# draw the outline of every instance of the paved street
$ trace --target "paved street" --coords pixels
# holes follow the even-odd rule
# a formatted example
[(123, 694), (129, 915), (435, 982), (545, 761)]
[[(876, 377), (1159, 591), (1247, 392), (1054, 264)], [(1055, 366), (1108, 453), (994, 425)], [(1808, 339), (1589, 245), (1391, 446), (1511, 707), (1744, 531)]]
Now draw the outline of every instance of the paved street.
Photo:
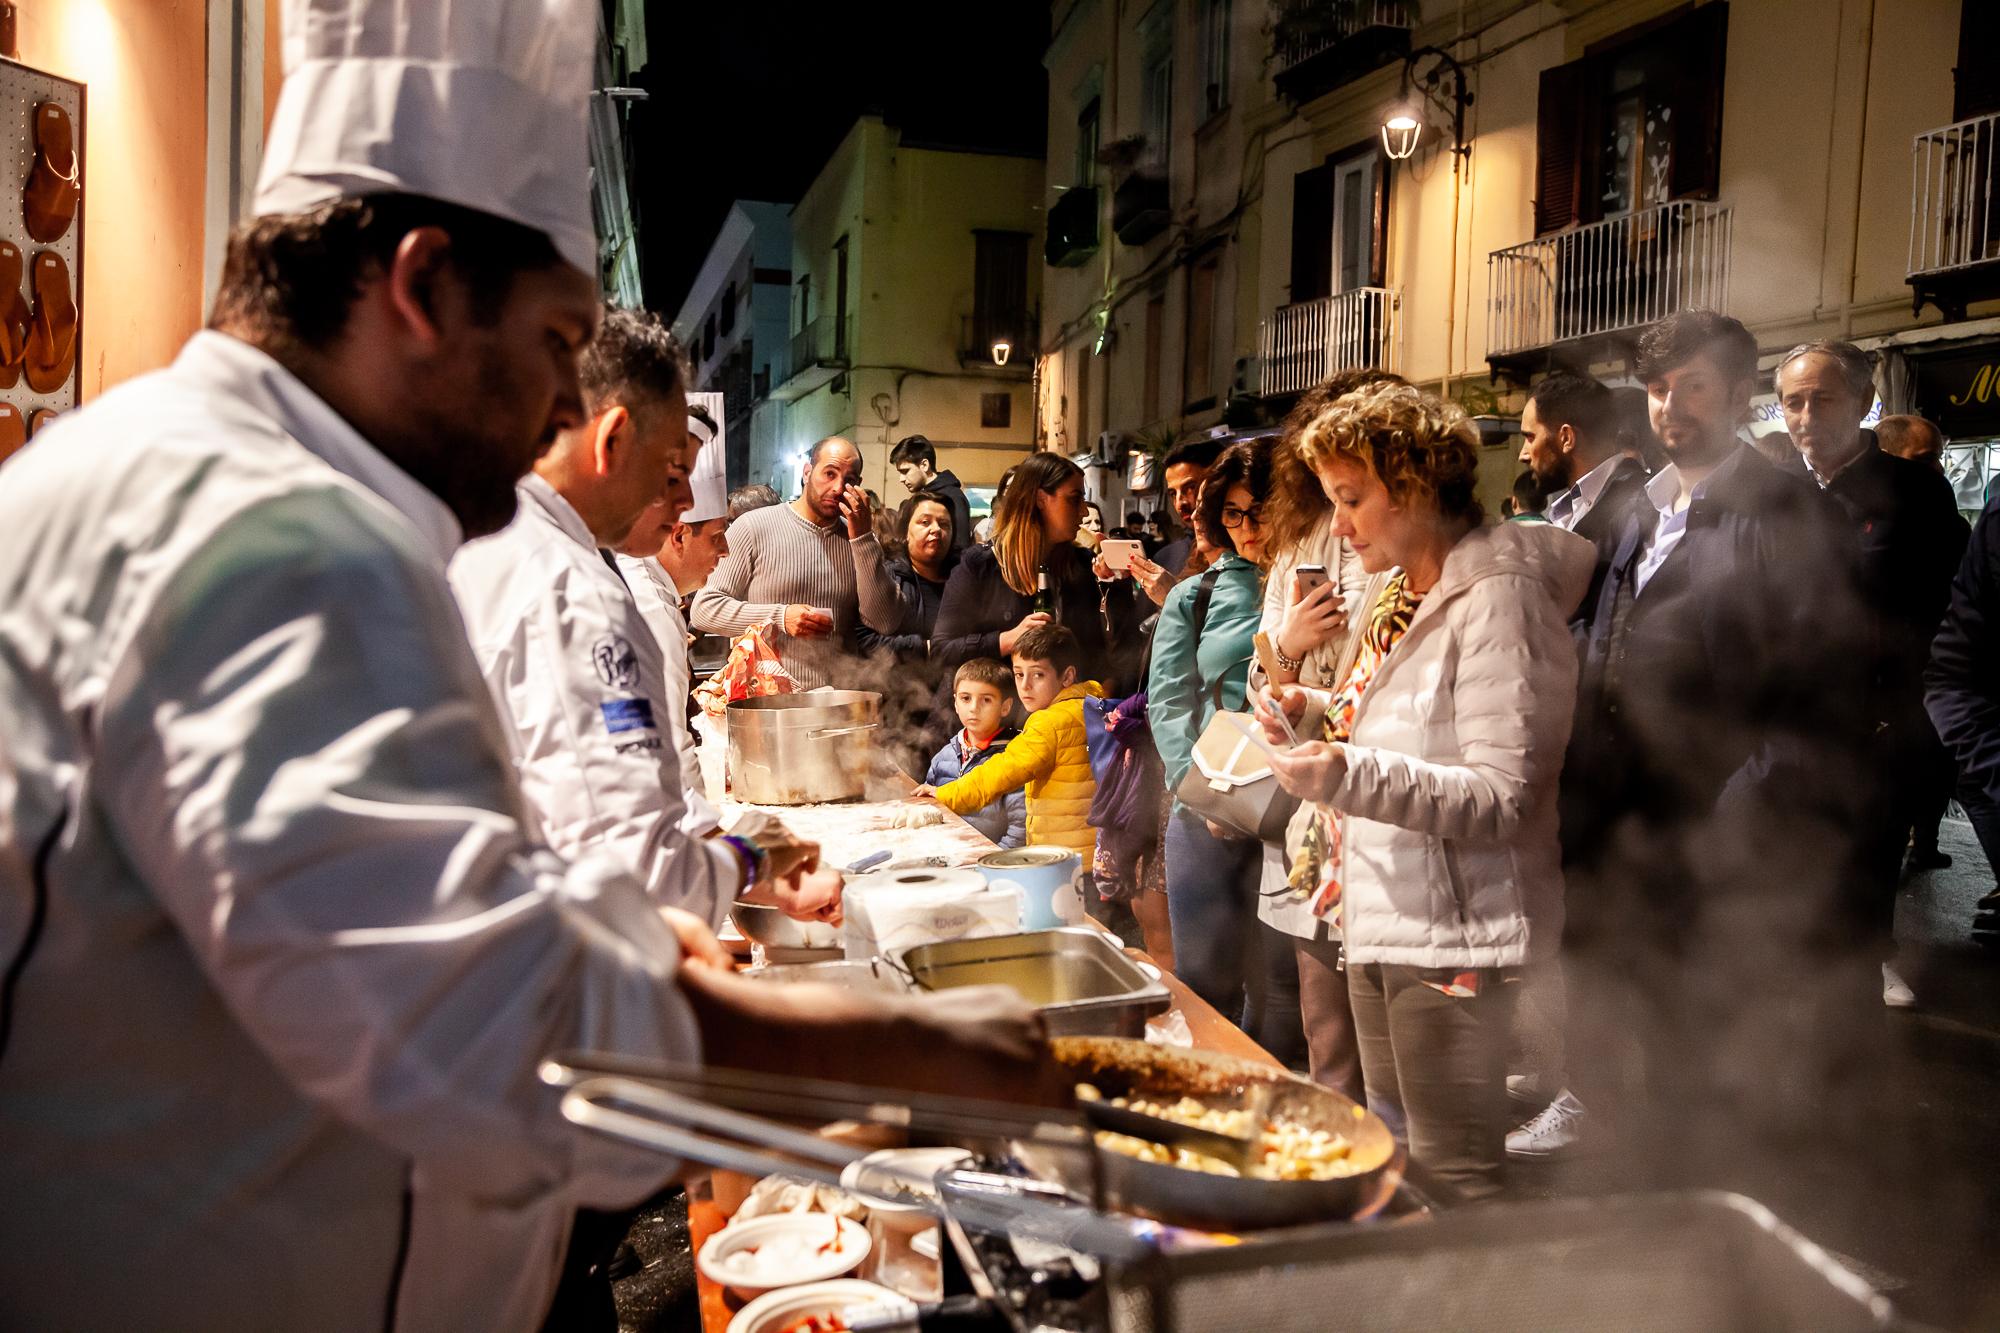
[[(1855, 1091), (1885, 1152), (1899, 1162), (1869, 1185), (1851, 1165), (1804, 1153), (1811, 1161), (1740, 1163), (1736, 1187), (1770, 1206), (1780, 1217), (1835, 1253), (1891, 1297), (1904, 1315), (1945, 1328), (2000, 1329), (2000, 1078), (2000, 960), (1973, 949), (1968, 938), (1973, 906), (1995, 883), (1967, 822), (1948, 818), (1940, 842), (1955, 864), (1908, 880), (1896, 911), (1900, 965), (1920, 999), (1917, 1009), (1886, 1012), (1890, 1059), (1900, 1059), (1902, 1072)], [(1521, 1192), (1537, 1198), (1626, 1191), (1651, 1165), (1622, 1160), (1613, 1143), (1583, 1156), (1517, 1170)]]

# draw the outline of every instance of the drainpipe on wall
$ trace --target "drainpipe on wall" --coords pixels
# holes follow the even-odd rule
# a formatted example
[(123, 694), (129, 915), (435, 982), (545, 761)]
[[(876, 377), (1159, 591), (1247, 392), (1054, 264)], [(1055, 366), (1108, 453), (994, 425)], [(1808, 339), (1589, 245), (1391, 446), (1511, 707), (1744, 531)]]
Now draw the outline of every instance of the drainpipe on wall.
[(1842, 313), (1840, 338), (1852, 339), (1858, 283), (1859, 235), (1868, 140), (1868, 115), (1872, 85), (1873, 41), (1877, 0), (1868, 0), (1867, 19), (1863, 35), (1864, 56), (1860, 99), (1861, 116), (1853, 177), (1853, 209), (1845, 264), (1846, 288)]

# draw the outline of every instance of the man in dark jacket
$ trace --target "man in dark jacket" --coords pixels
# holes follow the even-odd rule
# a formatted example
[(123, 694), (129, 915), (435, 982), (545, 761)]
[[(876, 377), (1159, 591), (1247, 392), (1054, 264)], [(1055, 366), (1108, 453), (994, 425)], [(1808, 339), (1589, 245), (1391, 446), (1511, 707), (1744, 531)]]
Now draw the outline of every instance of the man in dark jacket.
[[(1959, 795), (1990, 864), (2000, 869), (2000, 498), (1994, 499), (1980, 515), (1951, 588), (1949, 605), (1934, 640), (1925, 676), (1927, 713), (1959, 765)], [(2000, 889), (1980, 899), (1973, 937), (1989, 947), (2000, 949)]]
[(1647, 508), (1644, 465), (1620, 448), (1616, 401), (1611, 390), (1591, 377), (1559, 370), (1540, 381), (1531, 392), (1520, 422), (1524, 440), (1519, 460), (1532, 471), (1548, 500), (1541, 512), (1546, 521), (1590, 539), (1598, 550), (1598, 564), (1588, 593), (1577, 611), (1577, 623), (1584, 627), (1595, 608), (1610, 560), (1629, 518)]
[(1882, 892), (1856, 874), (1857, 798), (1866, 791), (1863, 745), (1870, 621), (1853, 599), (1851, 542), (1837, 511), (1814, 487), (1780, 473), (1738, 438), (1757, 378), (1757, 344), (1740, 323), (1709, 311), (1672, 315), (1643, 336), (1636, 366), (1668, 464), (1647, 484), (1648, 509), (1629, 520), (1610, 563), (1587, 640), (1576, 727), (1563, 778), (1582, 814), (1564, 829), (1570, 922), (1570, 1066), (1593, 1113), (1616, 1112), (1616, 1135), (1659, 1184), (1747, 1187), (1746, 1171), (1796, 1149), (1837, 1084), (1886, 1067), (1864, 1018), (1880, 1023)]
[[(1849, 342), (1816, 342), (1797, 346), (1778, 363), (1774, 380), (1793, 450), (1780, 469), (1816, 484), (1843, 511), (1858, 542), (1858, 595), (1872, 616), (1876, 641), (1868, 717), (1876, 736), (1872, 813), (1879, 816), (1879, 840), (1869, 860), (1884, 886), (1883, 909), (1887, 913), (1913, 825), (1924, 838), (1925, 806), (1938, 803), (1930, 797), (1938, 740), (1924, 711), (1922, 675), (1969, 535), (1948, 482), (1937, 469), (1884, 452), (1860, 423), (1875, 395), (1868, 356)], [(1927, 848), (1920, 843), (1911, 859), (1915, 870), (1949, 865), (1936, 848), (1935, 810), (1931, 810)]]
[(972, 539), (973, 527), (968, 500), (959, 479), (950, 471), (937, 472), (935, 447), (924, 435), (907, 436), (891, 449), (890, 460), (910, 495), (928, 494), (942, 500), (951, 511), (951, 550), (960, 552)]

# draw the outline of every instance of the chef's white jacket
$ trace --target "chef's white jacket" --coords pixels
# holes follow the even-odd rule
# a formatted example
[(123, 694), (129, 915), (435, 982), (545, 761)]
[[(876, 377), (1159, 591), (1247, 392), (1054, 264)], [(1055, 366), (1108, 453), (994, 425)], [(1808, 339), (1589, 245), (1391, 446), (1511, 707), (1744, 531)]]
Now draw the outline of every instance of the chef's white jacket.
[(445, 579), (460, 533), (449, 511), (274, 361), (232, 338), (201, 332), (169, 369), (129, 383), (60, 422), (0, 469), (0, 1065), (0, 1328), (534, 1329), (550, 1298), (574, 1208), (636, 1204), (667, 1179), (672, 1163), (572, 1131), (535, 1073), (544, 1054), (579, 1045), (674, 1059), (699, 1059), (698, 1030), (674, 983), (678, 947), (638, 882), (607, 858), (568, 863), (534, 841), (505, 740)]
[(602, 850), (632, 867), (660, 903), (690, 910), (718, 927), (742, 884), (744, 862), (728, 843), (689, 833), (680, 755), (670, 739), (674, 704), (667, 694), (660, 648), (619, 572), (610, 566), (576, 510), (541, 477), (531, 474), (520, 482), (518, 515), (503, 532), (464, 545), (448, 570), (482, 672), (508, 726), (508, 742), (526, 797), (550, 846), (566, 856)]
[(656, 557), (615, 557), (638, 609), (660, 649), (664, 671), (664, 698), (669, 736), (678, 751), (684, 789), (688, 794), (688, 817), (683, 826), (698, 834), (718, 826), (719, 816), (705, 796), (706, 789), (696, 745), (689, 728), (687, 708), (692, 688), (692, 671), (689, 654), (691, 637), (677, 588)]

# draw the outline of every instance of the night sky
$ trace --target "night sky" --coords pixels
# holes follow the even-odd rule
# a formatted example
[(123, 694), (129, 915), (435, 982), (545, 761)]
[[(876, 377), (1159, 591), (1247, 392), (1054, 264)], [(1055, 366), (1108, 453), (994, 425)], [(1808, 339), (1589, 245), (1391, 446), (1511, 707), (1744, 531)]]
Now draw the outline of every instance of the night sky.
[(1047, 83), (1040, 61), (1047, 42), (1050, 6), (1030, 0), (831, 0), (815, 5), (790, 0), (651, 0), (648, 16), (650, 60), (639, 81), (652, 95), (632, 115), (637, 158), (633, 191), (640, 218), (642, 272), (649, 306), (670, 317), (676, 312), (732, 199), (750, 197), (794, 203), (859, 114), (875, 110), (925, 141), (1041, 152), (1045, 138)]

